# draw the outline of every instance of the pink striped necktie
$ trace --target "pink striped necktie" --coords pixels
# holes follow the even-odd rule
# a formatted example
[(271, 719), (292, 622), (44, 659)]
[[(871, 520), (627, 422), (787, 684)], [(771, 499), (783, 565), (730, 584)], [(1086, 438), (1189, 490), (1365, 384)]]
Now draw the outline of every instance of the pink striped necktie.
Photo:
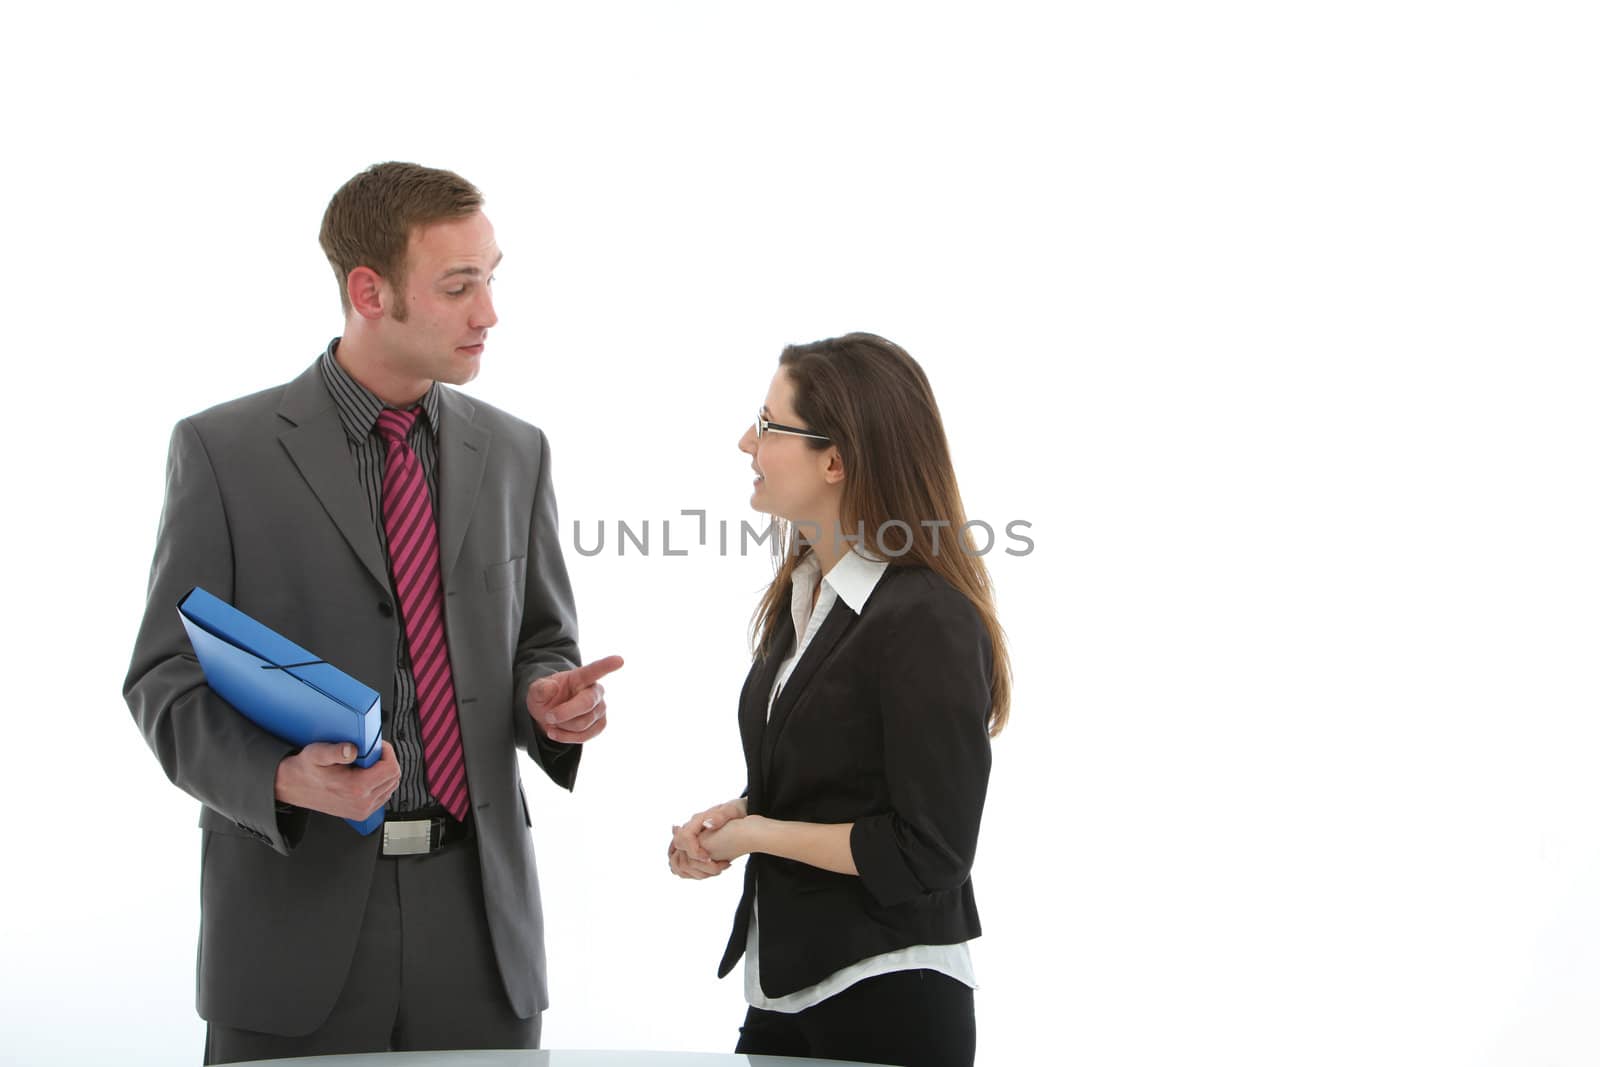
[(465, 821), (468, 810), (468, 790), (455, 695), (446, 639), (437, 532), (427, 483), (419, 460), (406, 440), (418, 410), (404, 412), (385, 408), (378, 417), (377, 429), (387, 446), (381, 501), (390, 565), (415, 683), (428, 791), (458, 820)]

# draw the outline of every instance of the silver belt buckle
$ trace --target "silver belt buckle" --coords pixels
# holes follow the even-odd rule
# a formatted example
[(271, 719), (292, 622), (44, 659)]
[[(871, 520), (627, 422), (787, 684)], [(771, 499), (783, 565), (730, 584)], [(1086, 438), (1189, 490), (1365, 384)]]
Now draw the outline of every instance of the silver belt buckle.
[(383, 825), (382, 853), (387, 856), (425, 854), (431, 851), (431, 819), (421, 820), (386, 821)]

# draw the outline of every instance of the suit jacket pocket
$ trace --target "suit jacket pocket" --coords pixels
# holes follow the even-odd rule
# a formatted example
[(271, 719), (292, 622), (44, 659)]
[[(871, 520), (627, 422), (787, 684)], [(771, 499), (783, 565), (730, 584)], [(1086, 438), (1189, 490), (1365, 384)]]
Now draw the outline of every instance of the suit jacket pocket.
[(261, 841), (265, 840), (261, 834), (252, 828), (237, 823), (203, 804), (198, 822), (200, 828), (209, 832)]
[(485, 571), (485, 582), (487, 590), (492, 593), (507, 588), (518, 589), (524, 583), (526, 563), (525, 557), (516, 557), (507, 561), (487, 567)]

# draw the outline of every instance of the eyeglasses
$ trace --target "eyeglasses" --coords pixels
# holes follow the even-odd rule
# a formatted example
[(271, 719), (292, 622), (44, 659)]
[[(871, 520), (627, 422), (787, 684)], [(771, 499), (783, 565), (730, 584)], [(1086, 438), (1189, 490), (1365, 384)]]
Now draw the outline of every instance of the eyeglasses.
[(830, 437), (807, 430), (773, 422), (767, 419), (759, 410), (755, 420), (756, 437), (758, 440), (767, 433), (778, 433), (825, 441), (830, 441)]

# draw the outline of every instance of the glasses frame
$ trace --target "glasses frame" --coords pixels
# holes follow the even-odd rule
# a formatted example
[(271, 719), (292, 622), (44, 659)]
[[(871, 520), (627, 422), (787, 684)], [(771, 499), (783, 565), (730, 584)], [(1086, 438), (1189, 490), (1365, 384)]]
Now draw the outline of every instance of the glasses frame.
[(774, 422), (768, 419), (758, 410), (754, 423), (756, 439), (760, 440), (766, 433), (776, 433), (824, 441), (831, 441), (830, 437), (804, 429)]

